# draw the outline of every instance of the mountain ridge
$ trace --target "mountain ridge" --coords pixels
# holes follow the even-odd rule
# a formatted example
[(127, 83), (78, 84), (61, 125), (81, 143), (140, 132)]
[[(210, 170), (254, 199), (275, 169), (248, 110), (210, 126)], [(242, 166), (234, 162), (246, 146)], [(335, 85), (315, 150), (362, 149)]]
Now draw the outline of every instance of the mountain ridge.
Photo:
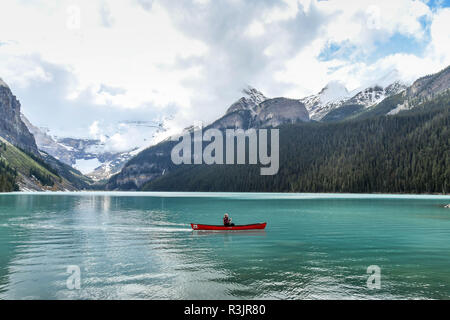
[(182, 165), (165, 174), (150, 180), (141, 187), (141, 191), (240, 192), (274, 192), (391, 193), (411, 193), (450, 194), (450, 94), (446, 93), (419, 105), (417, 109), (409, 110), (395, 116), (381, 116), (364, 119), (329, 123), (312, 122), (291, 124), (280, 127), (280, 168), (278, 174), (273, 176), (260, 176), (259, 166), (245, 165), (224, 166), (220, 165)]
[[(396, 81), (385, 87), (377, 86), (371, 88), (367, 88), (358, 92), (351, 97), (345, 97), (342, 102), (337, 95), (336, 100), (330, 100), (336, 105), (324, 115), (324, 120), (316, 125), (327, 126), (329, 122), (341, 122), (347, 119), (351, 121), (363, 121), (365, 117), (372, 117), (387, 116), (388, 112), (397, 106), (397, 98), (406, 95), (406, 90), (405, 85)], [(121, 172), (111, 178), (105, 187), (110, 190), (138, 190), (149, 184), (154, 180), (162, 181), (171, 176), (172, 172), (176, 172), (179, 167), (173, 165), (170, 160), (170, 151), (174, 143), (170, 141), (166, 141), (155, 146), (149, 148), (143, 151), (125, 165)], [(219, 129), (232, 128), (241, 128), (246, 129), (252, 127), (251, 119), (253, 119), (250, 110), (244, 108), (240, 108), (227, 113), (206, 128), (214, 127)], [(291, 124), (296, 121), (275, 122), (275, 127)], [(445, 76), (450, 68), (442, 70), (441, 79), (447, 79)], [(299, 102), (306, 109), (309, 107), (307, 102), (301, 103), (301, 99), (291, 99)], [(260, 105), (266, 103), (272, 99), (266, 98)], [(306, 126), (309, 121), (301, 121), (300, 124)], [(222, 171), (226, 169), (214, 166)], [(441, 94), (446, 90), (439, 90)], [(327, 119), (325, 116), (332, 114)], [(318, 94), (314, 99), (318, 100)], [(387, 104), (389, 107), (382, 107)], [(378, 109), (378, 113), (373, 111)], [(227, 118), (227, 122), (222, 120)], [(449, 84), (444, 85), (448, 88)], [(314, 122), (310, 125), (315, 126)], [(253, 105), (251, 108), (256, 109)], [(348, 128), (351, 128), (351, 123)]]

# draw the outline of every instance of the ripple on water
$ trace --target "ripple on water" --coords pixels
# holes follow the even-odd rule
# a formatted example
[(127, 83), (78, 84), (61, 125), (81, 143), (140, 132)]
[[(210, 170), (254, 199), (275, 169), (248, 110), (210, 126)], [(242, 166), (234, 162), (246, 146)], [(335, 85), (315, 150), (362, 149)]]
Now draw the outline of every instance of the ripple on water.
[[(116, 195), (104, 193), (88, 195), (10, 195), (1, 199), (0, 214), (0, 298), (89, 299), (317, 299), (412, 299), (417, 298), (450, 299), (450, 255), (450, 222), (447, 211), (437, 205), (443, 200), (435, 197), (383, 197), (319, 195), (295, 196), (222, 194), (211, 196), (207, 194), (197, 197), (165, 194), (160, 197), (129, 194)], [(244, 223), (269, 221), (267, 229), (262, 232), (234, 233), (224, 232), (204, 233), (192, 231), (188, 222), (196, 221), (215, 225), (225, 211), (231, 212), (234, 220)], [(379, 265), (382, 273), (382, 286), (380, 290), (369, 290), (366, 285), (368, 265)], [(81, 290), (70, 291), (66, 286), (68, 265), (78, 265), (81, 271)]]

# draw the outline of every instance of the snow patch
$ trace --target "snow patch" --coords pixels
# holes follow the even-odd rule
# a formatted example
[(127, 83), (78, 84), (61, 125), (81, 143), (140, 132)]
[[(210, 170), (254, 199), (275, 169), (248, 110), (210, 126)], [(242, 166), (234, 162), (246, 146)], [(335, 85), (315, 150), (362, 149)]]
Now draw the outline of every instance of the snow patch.
[(96, 158), (91, 158), (93, 159), (77, 159), (75, 164), (74, 167), (82, 173), (85, 174), (87, 174), (93, 171), (97, 168), (103, 164)]
[(325, 88), (323, 88), (319, 95), (320, 97), (320, 101), (322, 104), (326, 104), (330, 102), (336, 101), (344, 99), (349, 98), (349, 93), (345, 86), (339, 81), (330, 81)]

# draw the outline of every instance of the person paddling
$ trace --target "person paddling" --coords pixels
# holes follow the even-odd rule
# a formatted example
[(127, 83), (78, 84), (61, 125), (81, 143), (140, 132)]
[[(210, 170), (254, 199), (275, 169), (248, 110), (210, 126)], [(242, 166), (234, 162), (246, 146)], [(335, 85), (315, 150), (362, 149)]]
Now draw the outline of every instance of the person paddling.
[(233, 224), (232, 221), (231, 217), (229, 217), (228, 213), (225, 213), (224, 216), (223, 220), (224, 226), (234, 226), (234, 222)]

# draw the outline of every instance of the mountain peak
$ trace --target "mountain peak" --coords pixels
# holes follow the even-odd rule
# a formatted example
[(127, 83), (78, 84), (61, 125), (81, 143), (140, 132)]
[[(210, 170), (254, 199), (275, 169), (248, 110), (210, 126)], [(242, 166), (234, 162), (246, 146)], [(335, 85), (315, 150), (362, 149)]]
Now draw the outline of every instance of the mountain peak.
[(349, 96), (349, 93), (347, 89), (344, 84), (340, 81), (330, 81), (320, 92), (319, 94), (321, 103), (325, 104), (333, 101), (340, 100)]
[(1, 77), (0, 80), (0, 87), (5, 87), (9, 89), (9, 87), (2, 79)]
[(258, 102), (260, 103), (267, 99), (264, 95), (264, 94), (259, 91), (253, 87), (249, 85), (247, 87), (242, 90), (242, 93), (248, 98), (256, 102)]
[(241, 91), (244, 95), (244, 96), (230, 106), (227, 111), (226, 114), (231, 113), (237, 111), (246, 110), (250, 110), (252, 109), (264, 101), (268, 99), (267, 98), (266, 96), (256, 89), (250, 86), (248, 86)]
[(394, 83), (395, 82), (399, 82), (401, 78), (399, 71), (395, 68), (394, 68), (376, 80), (373, 86), (380, 86), (384, 88)]
[(0, 79), (0, 92), (1, 90), (0, 99), (0, 136), (7, 140), (10, 143), (36, 155), (40, 155), (34, 138), (20, 117), (21, 111), (21, 107), (20, 103), (3, 80)]

